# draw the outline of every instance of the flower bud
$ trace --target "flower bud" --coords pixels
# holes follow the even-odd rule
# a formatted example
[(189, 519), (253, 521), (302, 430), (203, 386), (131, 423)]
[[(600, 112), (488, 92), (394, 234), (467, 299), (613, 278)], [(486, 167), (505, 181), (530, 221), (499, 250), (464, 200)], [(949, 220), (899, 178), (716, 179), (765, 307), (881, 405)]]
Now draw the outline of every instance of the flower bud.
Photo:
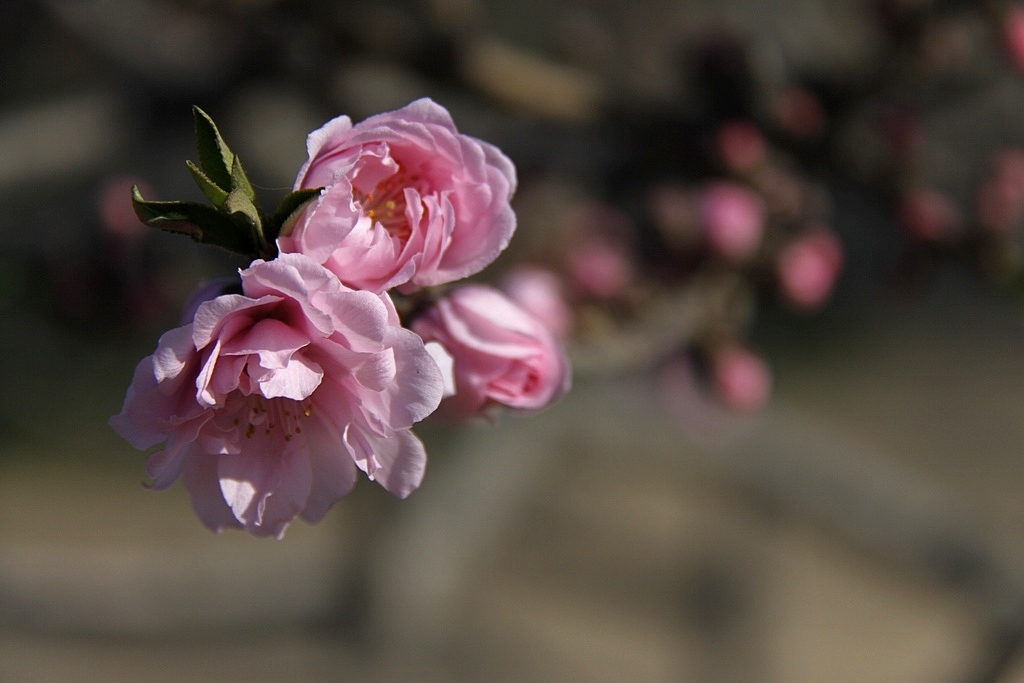
[(770, 396), (772, 381), (770, 369), (760, 357), (748, 349), (736, 344), (717, 353), (712, 360), (711, 377), (713, 385), (722, 402), (728, 407), (739, 412), (755, 412), (764, 406)]
[(767, 154), (767, 147), (763, 136), (758, 128), (753, 124), (744, 120), (735, 120), (723, 124), (717, 131), (715, 135), (715, 154), (725, 168), (734, 173), (745, 173), (757, 167), (765, 161)]
[(731, 261), (741, 263), (749, 261), (760, 247), (764, 226), (764, 206), (760, 197), (745, 187), (734, 182), (722, 181), (708, 184), (700, 190), (699, 209), (701, 224), (705, 239), (712, 252)]
[(826, 302), (832, 291), (843, 263), (843, 247), (834, 234), (823, 229), (817, 229), (798, 238), (786, 246), (779, 255), (776, 265), (776, 273), (781, 293), (785, 300), (796, 308), (806, 310), (816, 309)]
[(562, 284), (558, 277), (551, 271), (535, 266), (518, 266), (503, 278), (501, 288), (510, 298), (539, 320), (560, 339), (566, 339), (570, 335), (573, 325), (573, 313), (564, 296)]

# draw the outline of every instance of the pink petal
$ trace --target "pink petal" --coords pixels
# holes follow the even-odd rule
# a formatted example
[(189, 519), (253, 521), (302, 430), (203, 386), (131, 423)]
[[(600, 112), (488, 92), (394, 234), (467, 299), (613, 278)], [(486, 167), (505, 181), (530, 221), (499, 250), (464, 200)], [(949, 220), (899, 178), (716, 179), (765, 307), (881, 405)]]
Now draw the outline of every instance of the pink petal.
[(310, 419), (306, 423), (303, 432), (309, 451), (309, 457), (312, 469), (312, 487), (305, 508), (301, 514), (305, 521), (312, 523), (320, 521), (332, 505), (350, 492), (356, 481), (357, 469), (342, 440), (336, 426), (325, 420), (318, 412), (314, 412)]
[(217, 472), (219, 457), (195, 452), (186, 459), (183, 477), (184, 485), (189, 494), (194, 511), (204, 525), (212, 531), (218, 533), (227, 528), (242, 528), (242, 524), (238, 521), (225, 501), (219, 484)]

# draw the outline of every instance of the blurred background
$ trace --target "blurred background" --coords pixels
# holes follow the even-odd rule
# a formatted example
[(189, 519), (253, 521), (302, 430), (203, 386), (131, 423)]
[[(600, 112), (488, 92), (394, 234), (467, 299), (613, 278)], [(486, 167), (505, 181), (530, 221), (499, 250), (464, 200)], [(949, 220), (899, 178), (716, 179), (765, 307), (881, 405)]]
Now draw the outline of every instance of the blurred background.
[[(1024, 456), (1020, 250), (1024, 204), (1024, 9), (1010, 1), (904, 0), (523, 0), (379, 0), (372, 2), (261, 0), (5, 0), (0, 10), (0, 355), (6, 359), (0, 400), (0, 681), (224, 680), (918, 682), (1024, 681)], [(497, 144), (517, 163), (519, 230), (511, 248), (482, 277), (514, 288), (527, 266), (548, 284), (542, 297), (576, 364), (575, 389), (542, 415), (458, 428), (429, 422), (418, 429), (432, 458), (423, 487), (404, 502), (364, 481), (317, 526), (293, 525), (280, 543), (205, 531), (179, 487), (158, 495), (142, 489), (144, 457), (110, 431), (135, 365), (177, 321), (181, 304), (199, 281), (245, 266), (227, 255), (141, 226), (130, 209), (132, 183), (153, 199), (198, 199), (183, 162), (195, 156), (190, 106), (199, 105), (213, 117), (270, 205), (291, 187), (310, 131), (343, 112), (358, 120), (430, 95), (450, 110), (461, 131)]]

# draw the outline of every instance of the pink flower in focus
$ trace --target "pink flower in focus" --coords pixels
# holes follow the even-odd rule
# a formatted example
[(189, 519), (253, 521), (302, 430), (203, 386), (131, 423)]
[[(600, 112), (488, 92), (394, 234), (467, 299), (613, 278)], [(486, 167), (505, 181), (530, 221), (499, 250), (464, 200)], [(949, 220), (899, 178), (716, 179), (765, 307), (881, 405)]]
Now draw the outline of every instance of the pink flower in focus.
[(315, 523), (354, 485), (359, 468), (395, 495), (405, 497), (419, 485), (425, 468), (425, 449), (409, 428), (437, 408), (443, 390), (441, 372), (418, 336), (402, 327), (388, 297), (347, 288), (331, 273), (302, 254), (284, 254), (272, 261), (256, 261), (241, 273), (243, 294), (224, 294), (198, 305), (193, 322), (163, 334), (155, 353), (138, 364), (121, 413), (110, 420), (115, 431), (139, 449), (164, 444), (146, 463), (155, 489), (165, 489), (181, 476), (198, 517), (213, 531), (242, 527), (255, 535), (281, 537), (296, 515)]
[(566, 339), (572, 331), (573, 323), (573, 313), (563, 294), (562, 284), (558, 277), (549, 270), (532, 266), (519, 266), (502, 279), (501, 288), (512, 300), (540, 321), (560, 339)]
[(798, 238), (786, 246), (779, 255), (776, 267), (777, 276), (782, 295), (791, 304), (800, 309), (809, 310), (817, 308), (827, 300), (831, 293), (843, 263), (843, 248), (836, 236), (825, 230), (815, 230)]
[(716, 391), (722, 401), (727, 407), (740, 412), (753, 412), (763, 407), (771, 393), (772, 382), (771, 373), (765, 362), (753, 352), (740, 346), (732, 346), (718, 353), (712, 361), (712, 381)]
[(325, 266), (350, 287), (380, 292), (400, 285), (403, 291), (450, 282), (474, 274), (493, 261), (507, 245), (515, 229), (515, 216), (509, 203), (516, 186), (515, 167), (494, 145), (458, 133), (447, 111), (429, 99), (420, 99), (398, 110), (373, 116), (355, 125), (345, 116), (334, 119), (307, 137), (309, 158), (298, 174), (295, 189), (325, 187), (324, 193), (307, 208), (290, 234), (277, 239), (282, 252), (302, 252)]
[(539, 321), (497, 290), (481, 285), (466, 285), (451, 291), (412, 323), (412, 329), (425, 340), (438, 342), (453, 356), (456, 394), (442, 402), (442, 410), (451, 417), (469, 417), (481, 414), (496, 404), (522, 410), (536, 410), (549, 406), (567, 392), (571, 383), (570, 367), (562, 346), (552, 332)]
[(726, 181), (710, 183), (701, 189), (699, 200), (699, 211), (703, 231), (710, 249), (718, 255), (735, 262), (746, 262), (752, 258), (760, 246), (764, 227), (764, 205), (759, 196), (742, 185)]

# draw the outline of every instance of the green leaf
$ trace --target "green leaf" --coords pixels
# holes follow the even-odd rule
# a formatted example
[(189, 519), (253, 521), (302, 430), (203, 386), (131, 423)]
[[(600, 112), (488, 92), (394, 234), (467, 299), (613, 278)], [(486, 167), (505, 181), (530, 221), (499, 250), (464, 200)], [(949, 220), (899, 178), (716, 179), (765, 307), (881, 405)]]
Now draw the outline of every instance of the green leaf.
[(232, 168), (235, 155), (230, 150), (212, 119), (202, 110), (194, 105), (193, 112), (195, 123), (196, 140), (200, 161), (199, 165), (209, 179), (227, 193), (232, 189)]
[(232, 221), (241, 229), (249, 233), (253, 242), (257, 245), (257, 255), (266, 258), (271, 258), (276, 255), (276, 246), (267, 240), (264, 233), (261, 213), (252, 200), (242, 188), (236, 188), (229, 193), (224, 204), (224, 210), (229, 213)]
[(200, 169), (192, 161), (185, 161), (194, 180), (203, 193), (213, 204), (219, 208), (223, 206), (229, 193), (215, 183)]
[(266, 229), (267, 239), (272, 241), (281, 235), (286, 236), (290, 235), (298, 218), (306, 207), (320, 196), (324, 187), (311, 189), (301, 189), (284, 196), (278, 206)]
[(241, 190), (249, 199), (252, 204), (258, 208), (257, 198), (254, 190), (242, 166), (239, 156), (234, 154), (232, 161), (231, 172), (231, 190)]
[(132, 202), (136, 215), (146, 224), (166, 231), (187, 235), (197, 242), (213, 245), (251, 258), (261, 254), (260, 246), (251, 231), (240, 227), (227, 215), (207, 205), (188, 202), (168, 201), (148, 201), (143, 198), (137, 186), (132, 186)]

